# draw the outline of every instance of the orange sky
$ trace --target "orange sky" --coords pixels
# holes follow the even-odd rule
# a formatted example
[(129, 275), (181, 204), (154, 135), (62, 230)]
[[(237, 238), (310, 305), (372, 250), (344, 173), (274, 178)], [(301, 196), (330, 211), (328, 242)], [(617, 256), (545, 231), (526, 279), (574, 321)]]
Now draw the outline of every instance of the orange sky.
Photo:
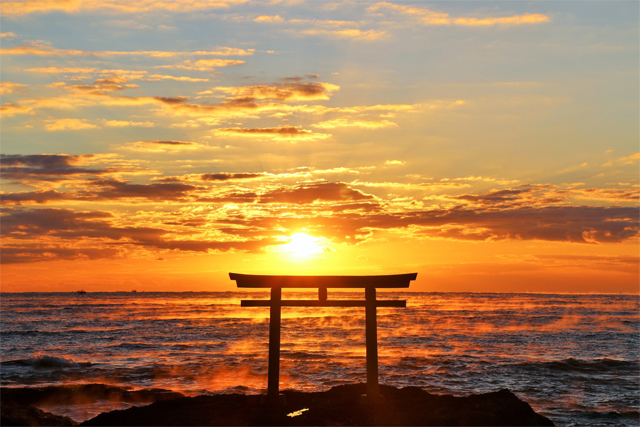
[(638, 3), (577, 2), (373, 3), (112, 0), (55, 2), (43, 1), (3, 2), (1, 50), (2, 60), (2, 291), (232, 290), (228, 271), (252, 274), (370, 274), (419, 273), (411, 289), (420, 291), (639, 292), (638, 233), (639, 143)]

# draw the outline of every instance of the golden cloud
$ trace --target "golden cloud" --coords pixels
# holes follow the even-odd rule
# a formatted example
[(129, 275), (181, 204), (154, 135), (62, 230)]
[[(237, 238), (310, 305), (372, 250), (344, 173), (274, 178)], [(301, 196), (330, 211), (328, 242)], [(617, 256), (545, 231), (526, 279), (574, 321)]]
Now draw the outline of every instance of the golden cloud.
[(21, 106), (11, 103), (7, 103), (0, 107), (1, 117), (12, 117), (19, 114), (35, 114), (32, 108), (27, 106)]
[(331, 134), (323, 134), (317, 133), (294, 126), (280, 126), (273, 128), (226, 128), (216, 129), (215, 131), (216, 135), (229, 136), (256, 137), (265, 137), (277, 140), (292, 141), (290, 142), (324, 139), (329, 138)]
[(622, 165), (632, 165), (636, 163), (640, 160), (640, 153), (636, 153), (631, 155), (623, 157), (610, 161), (609, 161), (602, 166), (611, 166), (615, 164)]
[(13, 93), (14, 89), (27, 86), (26, 84), (22, 84), (11, 82), (3, 81), (1, 82), (0, 83), (0, 95), (4, 95), (8, 94)]
[(50, 13), (55, 12), (76, 13), (102, 11), (113, 13), (125, 13), (134, 14), (158, 11), (167, 11), (181, 13), (211, 9), (228, 8), (231, 4), (242, 4), (247, 0), (153, 0), (94, 0), (90, 1), (78, 0), (36, 0), (16, 1), (4, 0), (2, 7), (2, 14), (7, 17), (25, 15), (33, 13)]
[(155, 123), (148, 121), (144, 122), (124, 121), (120, 120), (104, 120), (104, 125), (108, 127), (154, 127)]
[(33, 68), (25, 69), (25, 71), (38, 73), (49, 74), (56, 74), (67, 73), (71, 74), (82, 73), (92, 73), (96, 71), (96, 68), (82, 67), (65, 67), (59, 68), (61, 67), (50, 66), (52, 67), (47, 67)]
[(386, 127), (397, 127), (396, 123), (386, 120), (364, 120), (344, 118), (339, 118), (330, 120), (310, 125), (313, 127), (324, 129), (329, 129), (347, 127), (354, 127), (368, 129), (378, 129)]
[(200, 51), (186, 52), (164, 51), (106, 51), (98, 52), (75, 50), (54, 48), (54, 47), (35, 42), (28, 43), (30, 44), (9, 48), (4, 48), (0, 49), (0, 54), (7, 55), (15, 55), (60, 56), (144, 56), (160, 58), (169, 58), (183, 56), (245, 56), (254, 54), (255, 49), (243, 49), (224, 47), (214, 51)]
[(260, 22), (269, 23), (282, 22), (285, 20), (279, 15), (271, 16), (265, 15), (257, 17), (253, 20), (256, 22)]
[(287, 22), (294, 24), (309, 24), (317, 26), (333, 27), (350, 26), (355, 26), (359, 24), (354, 21), (325, 20), (313, 19), (292, 19)]
[(87, 122), (83, 119), (64, 118), (64, 119), (53, 120), (45, 125), (46, 130), (51, 131), (71, 130), (92, 129), (99, 129), (100, 127), (96, 125)]
[(205, 82), (210, 80), (206, 78), (195, 78), (183, 76), (174, 76), (168, 75), (152, 74), (142, 79), (148, 81), (152, 81), (171, 80), (176, 81), (199, 82)]
[(416, 17), (425, 25), (449, 25), (472, 26), (514, 25), (529, 24), (536, 24), (550, 22), (549, 16), (542, 14), (530, 14), (516, 15), (505, 17), (485, 17), (481, 18), (471, 17), (465, 17), (453, 18), (449, 14), (441, 12), (435, 12), (426, 8), (422, 8), (386, 2), (380, 2), (368, 8), (369, 11), (377, 11), (383, 8)]
[(161, 66), (158, 68), (180, 68), (189, 70), (206, 71), (214, 71), (216, 67), (224, 67), (228, 66), (244, 64), (246, 61), (238, 60), (214, 59), (210, 59), (208, 60), (204, 59), (193, 62), (189, 60), (185, 60), (183, 64), (170, 65), (166, 66)]
[(198, 149), (207, 147), (204, 145), (199, 143), (187, 141), (159, 140), (153, 141), (138, 141), (122, 145), (115, 148), (122, 150), (145, 152), (153, 152), (157, 153), (162, 152), (173, 152)]
[(505, 25), (536, 24), (550, 22), (549, 16), (541, 14), (526, 14), (522, 15), (517, 15), (506, 17), (473, 18), (457, 18), (452, 22), (456, 25), (469, 26), (482, 26)]
[(269, 85), (259, 85), (239, 87), (216, 87), (209, 91), (202, 92), (199, 94), (218, 92), (226, 93), (236, 98), (275, 99), (286, 101), (319, 100), (330, 100), (329, 96), (334, 92), (339, 90), (340, 86), (328, 83), (316, 82), (308, 83), (296, 82), (290, 83), (281, 83)]
[(357, 29), (328, 30), (320, 29), (309, 29), (297, 31), (295, 33), (308, 36), (322, 36), (339, 39), (347, 39), (367, 41), (373, 41), (382, 39), (387, 37), (387, 31), (370, 30), (364, 31)]

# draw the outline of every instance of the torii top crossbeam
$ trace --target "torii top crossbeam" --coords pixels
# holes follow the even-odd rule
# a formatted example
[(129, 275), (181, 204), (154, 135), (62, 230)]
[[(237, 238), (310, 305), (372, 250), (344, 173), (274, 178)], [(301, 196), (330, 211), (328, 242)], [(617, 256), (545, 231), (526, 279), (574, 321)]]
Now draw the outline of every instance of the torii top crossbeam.
[[(271, 288), (271, 296), (270, 300), (241, 300), (241, 307), (270, 307), (269, 359), (268, 376), (268, 389), (267, 394), (272, 402), (278, 402), (279, 382), (279, 364), (280, 342), (281, 307), (285, 306), (310, 307), (365, 307), (366, 321), (367, 396), (368, 399), (375, 400), (378, 396), (378, 365), (376, 307), (406, 307), (406, 301), (396, 300), (376, 300), (376, 288), (408, 288), (411, 281), (416, 279), (418, 273), (376, 276), (289, 276), (267, 275), (250, 275), (234, 273), (229, 273), (230, 279), (235, 280), (239, 288)], [(282, 300), (281, 288), (318, 288), (318, 300)], [(354, 289), (365, 288), (365, 300), (327, 300), (327, 288)]]

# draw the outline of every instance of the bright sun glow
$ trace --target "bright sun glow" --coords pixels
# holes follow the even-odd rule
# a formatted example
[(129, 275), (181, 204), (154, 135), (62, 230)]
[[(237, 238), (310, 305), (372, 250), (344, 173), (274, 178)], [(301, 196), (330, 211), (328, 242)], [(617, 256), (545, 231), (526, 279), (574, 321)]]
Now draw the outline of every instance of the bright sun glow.
[(282, 250), (286, 253), (299, 257), (304, 257), (323, 252), (323, 249), (320, 244), (318, 238), (306, 234), (306, 233), (299, 232), (294, 234), (290, 238), (290, 242), (282, 246)]

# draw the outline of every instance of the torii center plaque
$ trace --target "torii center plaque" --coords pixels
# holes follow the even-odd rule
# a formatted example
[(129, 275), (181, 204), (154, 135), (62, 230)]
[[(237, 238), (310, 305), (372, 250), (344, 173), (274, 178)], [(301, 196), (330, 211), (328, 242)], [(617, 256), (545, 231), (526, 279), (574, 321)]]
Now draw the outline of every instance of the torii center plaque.
[[(241, 307), (270, 307), (268, 377), (267, 397), (272, 401), (276, 401), (279, 393), (279, 375), (281, 307), (365, 307), (366, 331), (367, 398), (376, 399), (379, 395), (378, 378), (377, 330), (376, 307), (406, 307), (406, 300), (376, 300), (376, 288), (408, 288), (411, 281), (416, 279), (417, 273), (375, 276), (295, 276), (253, 275), (229, 273), (230, 279), (235, 280), (239, 288), (271, 288), (271, 296), (270, 300), (241, 300)], [(327, 300), (327, 288), (365, 288), (365, 300)], [(318, 288), (318, 300), (282, 300), (282, 288)]]

